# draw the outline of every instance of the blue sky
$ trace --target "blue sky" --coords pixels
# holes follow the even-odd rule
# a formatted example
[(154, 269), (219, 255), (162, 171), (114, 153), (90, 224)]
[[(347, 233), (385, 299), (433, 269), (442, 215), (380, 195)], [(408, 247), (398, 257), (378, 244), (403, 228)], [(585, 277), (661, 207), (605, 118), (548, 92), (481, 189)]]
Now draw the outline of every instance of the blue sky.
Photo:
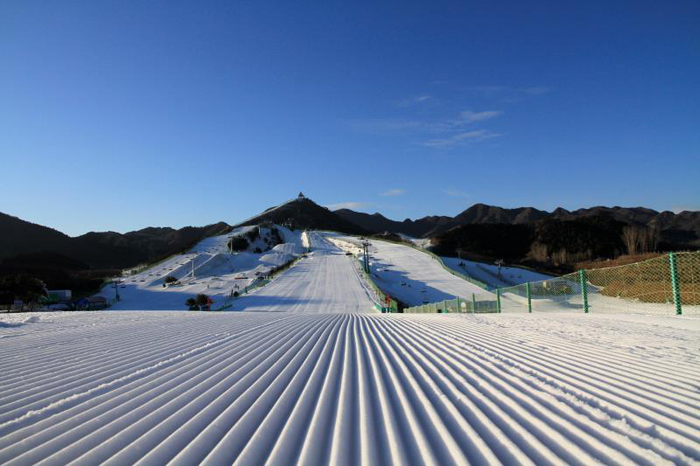
[(396, 220), (431, 215), (455, 215), (478, 201), (508, 207), (531, 206), (546, 210), (604, 205), (644, 206), (660, 210), (700, 210), (700, 5), (695, 1), (661, 2), (237, 2), (95, 1), (39, 2), (24, 0), (0, 2), (0, 211), (76, 235), (91, 231), (127, 231), (150, 226), (203, 225), (221, 220), (234, 223), (303, 192), (320, 204), (381, 213)]

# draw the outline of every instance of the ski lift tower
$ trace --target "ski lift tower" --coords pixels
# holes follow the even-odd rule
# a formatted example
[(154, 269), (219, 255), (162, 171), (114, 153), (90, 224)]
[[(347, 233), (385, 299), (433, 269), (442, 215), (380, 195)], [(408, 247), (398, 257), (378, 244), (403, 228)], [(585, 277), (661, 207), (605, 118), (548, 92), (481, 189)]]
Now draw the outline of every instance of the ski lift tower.
[(368, 249), (371, 244), (369, 241), (363, 241), (362, 243), (363, 249), (364, 269), (367, 274), (370, 274), (370, 271), (368, 259), (369, 254)]
[(498, 277), (501, 277), (501, 269), (504, 264), (505, 264), (504, 260), (500, 259), (499, 259), (495, 261), (495, 264), (498, 268)]
[(117, 302), (120, 301), (120, 297), (119, 292), (118, 290), (121, 283), (121, 281), (119, 278), (115, 278), (114, 280), (113, 278), (112, 285), (114, 286), (115, 292), (115, 299)]

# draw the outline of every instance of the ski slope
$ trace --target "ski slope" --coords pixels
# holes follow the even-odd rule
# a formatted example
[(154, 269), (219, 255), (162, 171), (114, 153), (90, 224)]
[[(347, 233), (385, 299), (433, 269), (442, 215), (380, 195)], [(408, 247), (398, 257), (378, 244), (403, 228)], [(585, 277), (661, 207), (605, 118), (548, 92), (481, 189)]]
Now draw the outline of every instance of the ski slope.
[(472, 261), (450, 257), (441, 257), (446, 266), (458, 272), (466, 275), (488, 285), (490, 288), (497, 288), (508, 287), (524, 283), (550, 279), (554, 277), (553, 276), (518, 267), (501, 266), (499, 273), (499, 267), (495, 265)]
[[(186, 310), (185, 301), (201, 293), (208, 295), (214, 300), (214, 308), (224, 305), (235, 290), (241, 293), (256, 282), (256, 274), (265, 274), (275, 267), (283, 264), (302, 254), (308, 245), (305, 233), (275, 225), (285, 241), (268, 250), (268, 245), (260, 238), (250, 244), (249, 250), (230, 254), (227, 241), (233, 236), (241, 235), (256, 228), (256, 226), (243, 226), (235, 229), (229, 233), (204, 239), (186, 253), (174, 255), (154, 266), (124, 278), (119, 289), (120, 301), (115, 301), (115, 290), (112, 285), (105, 287), (99, 294), (112, 300), (111, 310)], [(173, 276), (179, 280), (179, 284), (163, 287), (166, 276)], [(264, 252), (254, 253), (255, 248), (259, 248)], [(269, 229), (262, 228), (263, 233)]]
[(168, 312), (108, 312), (4, 315), (0, 319), (0, 463), (7, 464), (305, 464), (570, 464), (697, 464), (700, 460), (700, 319), (672, 317), (545, 314), (517, 315), (410, 315)]
[(273, 312), (331, 313), (336, 312), (377, 312), (368, 292), (350, 259), (342, 251), (315, 232), (310, 232), (308, 236), (311, 253), (270, 283), (257, 291), (234, 301), (232, 310), (244, 311)]
[[(488, 299), (495, 299), (494, 295), (482, 288), (452, 274), (443, 268), (441, 264), (430, 255), (409, 246), (372, 239), (369, 251), (371, 256), (370, 265), (373, 280), (382, 291), (410, 306), (453, 299), (457, 297), (466, 298), (471, 298), (472, 294)], [(324, 233), (327, 237), (346, 250), (357, 254), (360, 242), (358, 238), (330, 233)]]

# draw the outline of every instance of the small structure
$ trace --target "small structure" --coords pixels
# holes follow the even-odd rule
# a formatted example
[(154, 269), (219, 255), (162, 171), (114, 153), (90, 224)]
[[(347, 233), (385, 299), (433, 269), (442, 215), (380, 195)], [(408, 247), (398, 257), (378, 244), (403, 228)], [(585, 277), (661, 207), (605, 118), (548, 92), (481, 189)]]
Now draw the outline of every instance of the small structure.
[(109, 305), (108, 301), (105, 297), (101, 296), (90, 296), (92, 297), (83, 298), (77, 301), (76, 304), (77, 309), (82, 310), (99, 310), (107, 308)]
[(69, 302), (72, 298), (72, 294), (71, 290), (48, 290), (46, 302), (50, 304), (59, 303), (64, 303)]
[(299, 192), (298, 197), (298, 199), (305, 199), (305, 197), (303, 193), (301, 192)]

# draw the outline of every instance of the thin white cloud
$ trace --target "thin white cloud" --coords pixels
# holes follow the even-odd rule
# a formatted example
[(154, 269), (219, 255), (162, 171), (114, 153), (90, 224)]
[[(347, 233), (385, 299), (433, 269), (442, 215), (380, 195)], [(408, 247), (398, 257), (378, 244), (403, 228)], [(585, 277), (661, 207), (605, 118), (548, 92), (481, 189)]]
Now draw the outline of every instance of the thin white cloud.
[(469, 123), (483, 121), (491, 119), (496, 117), (502, 114), (502, 112), (493, 110), (487, 111), (476, 112), (469, 110), (460, 113), (460, 117), (464, 122)]
[(381, 193), (380, 192), (380, 196), (399, 196), (404, 195), (406, 191), (403, 189), (392, 189), (385, 192)]
[(536, 86), (534, 87), (530, 87), (523, 90), (526, 94), (531, 95), (541, 95), (545, 94), (549, 92), (549, 88), (548, 88), (544, 86)]
[(370, 204), (365, 202), (344, 202), (340, 203), (325, 205), (329, 210), (333, 211), (341, 209), (361, 209), (370, 206)]
[(454, 189), (441, 189), (440, 191), (444, 194), (453, 197), (462, 198), (466, 198), (471, 197), (471, 194), (467, 193), (466, 192)]
[(427, 94), (422, 95), (414, 96), (407, 98), (401, 100), (397, 102), (397, 105), (401, 107), (408, 107), (420, 104), (428, 101), (432, 99), (432, 96)]
[(471, 110), (467, 110), (462, 112), (455, 118), (425, 124), (424, 128), (432, 132), (442, 133), (462, 130), (463, 127), (468, 126), (474, 123), (481, 122), (495, 118), (503, 114), (503, 111), (493, 110), (489, 110), (476, 112)]
[(350, 121), (351, 127), (357, 130), (363, 131), (384, 133), (387, 132), (394, 132), (419, 129), (425, 124), (419, 121), (402, 119), (394, 119), (390, 118), (384, 119), (381, 118), (377, 119), (367, 119)]
[(495, 133), (482, 129), (480, 130), (475, 130), (456, 134), (448, 138), (434, 139), (423, 142), (421, 145), (434, 148), (445, 148), (454, 146), (461, 143), (472, 141), (481, 141), (494, 138), (501, 136), (499, 133)]
[(449, 119), (445, 119), (430, 121), (423, 121), (408, 119), (394, 119), (396, 118), (354, 120), (350, 122), (351, 127), (357, 130), (379, 133), (390, 133), (409, 131), (420, 131), (434, 133), (446, 133), (459, 131), (464, 127), (474, 123), (481, 122), (495, 118), (503, 114), (503, 112), (498, 110), (491, 110), (479, 111), (465, 110), (455, 117)]
[(516, 102), (521, 100), (526, 97), (543, 95), (549, 92), (550, 88), (543, 86), (517, 87), (493, 85), (489, 86), (474, 86), (467, 89), (473, 92), (479, 94), (485, 97), (498, 97), (502, 98), (507, 102)]
[(502, 93), (513, 89), (507, 86), (493, 85), (486, 85), (484, 86), (475, 86), (468, 88), (470, 91), (481, 94), (487, 96), (491, 96)]

